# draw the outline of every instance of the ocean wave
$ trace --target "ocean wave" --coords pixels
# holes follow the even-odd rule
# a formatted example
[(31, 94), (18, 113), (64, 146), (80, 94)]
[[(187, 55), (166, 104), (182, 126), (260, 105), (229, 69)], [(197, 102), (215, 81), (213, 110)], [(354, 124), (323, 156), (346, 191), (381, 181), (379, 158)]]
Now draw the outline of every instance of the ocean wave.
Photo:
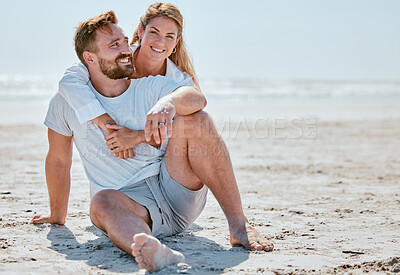
[(204, 93), (210, 96), (228, 96), (238, 97), (242, 96), (253, 97), (323, 97), (330, 98), (352, 96), (400, 96), (400, 80), (317, 80), (313, 79), (305, 80), (280, 80), (258, 79), (227, 79), (207, 79), (201, 82), (201, 86)]
[[(263, 98), (289, 98), (293, 99), (300, 98), (328, 98), (363, 97), (400, 97), (400, 80), (346, 80), (294, 79), (280, 80), (266, 79), (244, 78), (209, 78), (207, 79), (200, 79), (201, 88), (205, 95), (211, 99), (221, 99), (233, 101), (256, 101)], [(57, 92), (59, 76), (51, 76), (33, 75), (0, 75), (0, 96), (2, 102), (8, 101), (33, 100), (48, 100)]]
[(20, 100), (29, 101), (40, 101), (47, 100), (53, 96), (57, 90), (58, 86), (58, 78), (53, 76), (33, 75), (0, 75), (0, 97), (2, 102), (15, 101), (22, 101)]

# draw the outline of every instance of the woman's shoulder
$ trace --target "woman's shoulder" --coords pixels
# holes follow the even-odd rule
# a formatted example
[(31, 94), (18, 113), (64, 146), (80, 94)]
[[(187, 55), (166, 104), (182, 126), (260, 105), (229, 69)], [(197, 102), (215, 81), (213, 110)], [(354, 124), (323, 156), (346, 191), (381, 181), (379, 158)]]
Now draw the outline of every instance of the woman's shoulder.
[(173, 79), (179, 83), (185, 85), (194, 85), (193, 82), (192, 78), (188, 73), (184, 72), (182, 72), (168, 57), (167, 59), (167, 67), (166, 74), (165, 76)]
[(134, 52), (138, 49), (140, 45), (139, 44), (137, 45), (131, 45), (132, 51)]

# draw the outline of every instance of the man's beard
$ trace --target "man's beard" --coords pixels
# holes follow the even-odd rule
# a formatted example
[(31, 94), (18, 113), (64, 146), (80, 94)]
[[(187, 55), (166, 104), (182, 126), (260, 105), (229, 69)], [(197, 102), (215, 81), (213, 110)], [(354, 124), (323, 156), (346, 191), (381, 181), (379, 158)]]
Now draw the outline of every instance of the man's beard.
[(117, 61), (126, 58), (126, 57), (131, 58), (131, 55), (119, 55), (115, 60), (111, 61), (112, 60), (107, 60), (100, 57), (99, 62), (100, 68), (102, 72), (102, 73), (111, 79), (120, 79), (124, 78), (129, 77), (133, 74), (134, 70), (134, 68), (133, 64), (128, 65), (120, 66)]

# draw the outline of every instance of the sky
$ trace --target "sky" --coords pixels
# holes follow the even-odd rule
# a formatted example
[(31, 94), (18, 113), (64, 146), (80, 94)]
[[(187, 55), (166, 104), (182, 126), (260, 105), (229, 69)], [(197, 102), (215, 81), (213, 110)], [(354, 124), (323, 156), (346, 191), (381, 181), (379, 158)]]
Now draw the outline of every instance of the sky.
[[(197, 74), (201, 78), (247, 77), (276, 79), (285, 78), (358, 79), (400, 79), (400, 1), (396, 0), (253, 0), (246, 1), (229, 0), (171, 0), (181, 11), (185, 19), (184, 39), (192, 56)], [(0, 0), (3, 13), (0, 29), (1, 38), (0, 49), (0, 74), (34, 74), (54, 76), (60, 76), (69, 65), (78, 60), (73, 47), (74, 28), (81, 22), (108, 10), (114, 10), (125, 33), (130, 37), (139, 22), (139, 18), (153, 1), (125, 0), (85, 0), (54, 1), (46, 0), (30, 1), (26, 0), (14, 1)]]

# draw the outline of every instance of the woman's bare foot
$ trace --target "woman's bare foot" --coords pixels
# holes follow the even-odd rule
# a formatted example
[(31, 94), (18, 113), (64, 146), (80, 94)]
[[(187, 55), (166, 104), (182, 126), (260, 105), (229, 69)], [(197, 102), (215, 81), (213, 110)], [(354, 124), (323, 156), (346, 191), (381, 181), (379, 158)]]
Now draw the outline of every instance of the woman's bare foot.
[(243, 245), (246, 249), (257, 250), (272, 251), (275, 245), (266, 238), (261, 236), (257, 230), (246, 221), (245, 223), (239, 223), (230, 226), (230, 243), (233, 245)]
[(176, 263), (184, 262), (185, 258), (182, 254), (169, 248), (161, 243), (159, 240), (152, 236), (148, 235), (144, 233), (140, 233), (133, 236), (134, 243), (132, 245), (132, 254), (134, 257), (140, 268), (143, 268), (150, 272), (157, 271), (163, 268), (168, 265)]

